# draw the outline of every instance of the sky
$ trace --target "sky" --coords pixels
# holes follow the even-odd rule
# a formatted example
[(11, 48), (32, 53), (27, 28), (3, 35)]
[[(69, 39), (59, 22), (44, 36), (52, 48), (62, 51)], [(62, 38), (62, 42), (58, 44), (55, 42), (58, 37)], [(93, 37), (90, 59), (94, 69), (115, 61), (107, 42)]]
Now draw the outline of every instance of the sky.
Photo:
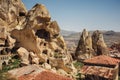
[(51, 16), (52, 20), (56, 20), (61, 29), (71, 31), (75, 31), (79, 32), (83, 30), (85, 27), (88, 30), (109, 30), (120, 31), (120, 0), (22, 0), (25, 5), (26, 6), (28, 10), (32, 8), (36, 3), (44, 4), (47, 8)]

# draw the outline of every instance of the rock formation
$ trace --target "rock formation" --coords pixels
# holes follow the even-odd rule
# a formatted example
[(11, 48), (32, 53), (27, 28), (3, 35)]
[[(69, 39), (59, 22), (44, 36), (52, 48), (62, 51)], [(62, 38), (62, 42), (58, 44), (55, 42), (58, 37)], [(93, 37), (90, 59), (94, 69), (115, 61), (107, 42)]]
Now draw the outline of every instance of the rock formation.
[(80, 60), (90, 58), (94, 56), (101, 55), (108, 55), (109, 52), (107, 46), (104, 41), (103, 36), (101, 32), (97, 30), (98, 31), (93, 32), (92, 37), (91, 37), (90, 33), (85, 30), (87, 29), (84, 29), (80, 38), (76, 51), (75, 55), (79, 61), (80, 58)]
[(89, 32), (86, 31), (86, 29), (84, 29), (80, 38), (76, 51), (75, 55), (77, 58), (78, 59), (82, 59), (91, 58), (93, 55), (94, 51), (92, 47), (92, 40)]
[(7, 26), (6, 27), (8, 31), (13, 29), (17, 26), (15, 25), (20, 25), (18, 24), (22, 25), (24, 21), (25, 18), (24, 18), (27, 12), (26, 8), (25, 7), (21, 1), (22, 0), (0, 0), (0, 16), (1, 14), (0, 19), (5, 22), (6, 22)]
[(40, 59), (39, 61), (42, 62), (47, 62), (48, 59), (49, 61), (49, 57), (54, 57), (56, 55), (62, 55), (62, 59), (63, 57), (67, 57), (67, 60), (70, 61), (70, 55), (67, 54), (66, 44), (65, 43), (63, 37), (59, 34), (60, 30), (58, 25), (56, 21), (50, 21), (51, 18), (49, 13), (47, 9), (46, 9), (44, 5), (40, 4), (37, 4), (29, 11), (28, 12), (26, 19), (27, 20), (25, 25), (24, 28), (25, 29), (19, 29), (21, 30), (16, 29), (11, 32), (12, 37), (16, 39), (17, 40), (16, 45), (17, 43), (16, 47), (23, 47), (29, 51), (31, 51), (38, 55)]
[[(10, 51), (16, 51), (18, 54), (21, 60), (21, 64), (22, 66), (26, 65), (35, 64), (40, 64), (44, 66), (48, 65), (47, 64), (51, 66), (51, 68), (62, 69), (67, 72), (69, 73), (76, 70), (75, 69), (73, 65), (74, 64), (71, 64), (72, 59), (70, 54), (68, 54), (65, 42), (63, 38), (60, 34), (60, 29), (56, 21), (51, 21), (51, 17), (48, 11), (44, 5), (40, 4), (36, 4), (31, 10), (27, 11), (21, 0), (1, 0), (0, 3), (0, 33), (3, 35), (0, 35), (0, 45), (8, 45), (6, 46), (10, 48)], [(46, 66), (45, 68), (47, 68)]]
[(100, 31), (96, 30), (98, 31), (93, 32), (92, 39), (93, 48), (97, 56), (98, 55), (108, 55), (109, 52), (107, 46), (104, 41), (103, 36), (103, 35)]
[(6, 49), (10, 49), (11, 50), (14, 46), (14, 42), (15, 44), (16, 40), (12, 38), (10, 33), (9, 32), (17, 27), (17, 26), (22, 25), (23, 25), (23, 23), (25, 20), (25, 15), (27, 14), (27, 10), (26, 9), (21, 1), (22, 0), (0, 0), (0, 16), (1, 14), (0, 19), (0, 51), (2, 55), (3, 53), (2, 54), (3, 50), (8, 53), (8, 50)]

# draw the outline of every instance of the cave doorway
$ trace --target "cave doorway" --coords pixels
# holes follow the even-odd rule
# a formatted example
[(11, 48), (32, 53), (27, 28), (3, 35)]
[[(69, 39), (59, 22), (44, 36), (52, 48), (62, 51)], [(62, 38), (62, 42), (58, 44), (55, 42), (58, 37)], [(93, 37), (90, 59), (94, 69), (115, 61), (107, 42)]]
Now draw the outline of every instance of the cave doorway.
[(50, 41), (50, 33), (44, 29), (39, 29), (41, 30), (37, 30), (37, 31), (35, 35), (36, 35), (40, 38), (47, 40), (45, 41)]

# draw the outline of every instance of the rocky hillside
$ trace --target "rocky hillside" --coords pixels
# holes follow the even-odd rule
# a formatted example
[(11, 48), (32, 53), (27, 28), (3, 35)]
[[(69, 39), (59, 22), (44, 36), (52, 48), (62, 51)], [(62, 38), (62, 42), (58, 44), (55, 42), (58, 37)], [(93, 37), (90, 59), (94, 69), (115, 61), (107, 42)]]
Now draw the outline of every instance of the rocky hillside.
[[(57, 21), (52, 21), (49, 12), (46, 7), (42, 4), (37, 4), (32, 7), (33, 8), (28, 11), (27, 11), (25, 6), (22, 2), (21, 0), (0, 0), (0, 45), (0, 58), (0, 64), (3, 64), (4, 66), (4, 61), (7, 65), (11, 66), (9, 63), (10, 60), (12, 64), (13, 63), (15, 59), (20, 59), (19, 66), (16, 67), (22, 67), (23, 72), (17, 73), (19, 71), (15, 70), (12, 70), (12, 73), (9, 73), (17, 79), (20, 80), (28, 80), (26, 79), (19, 79), (19, 77), (21, 77), (25, 75), (29, 75), (30, 72), (33, 77), (34, 72), (35, 73), (40, 74), (42, 73), (38, 71), (40, 70), (37, 70), (38, 72), (35, 71), (35, 69), (31, 70), (32, 68), (32, 66), (31, 66), (29, 70), (26, 70), (24, 66), (36, 65), (37, 65), (41, 68), (45, 69), (49, 74), (54, 72), (53, 76), (55, 77), (56, 74), (58, 74), (63, 76), (70, 77), (66, 80), (71, 80), (75, 78), (73, 74), (77, 75), (77, 71), (73, 65), (71, 55), (67, 52), (67, 48), (64, 40), (60, 33), (60, 29), (58, 23), (57, 25)], [(0, 69), (2, 70), (2, 65), (0, 65)], [(18, 56), (16, 57), (12, 57), (12, 55)], [(50, 73), (47, 71), (48, 69), (50, 72)], [(28, 78), (30, 77), (26, 76), (24, 76)], [(37, 79), (33, 78), (35, 80), (39, 80)], [(61, 78), (60, 80), (65, 80)], [(13, 66), (12, 68), (9, 69), (13, 69)], [(53, 78), (54, 79), (49, 79), (51, 80), (55, 79)]]

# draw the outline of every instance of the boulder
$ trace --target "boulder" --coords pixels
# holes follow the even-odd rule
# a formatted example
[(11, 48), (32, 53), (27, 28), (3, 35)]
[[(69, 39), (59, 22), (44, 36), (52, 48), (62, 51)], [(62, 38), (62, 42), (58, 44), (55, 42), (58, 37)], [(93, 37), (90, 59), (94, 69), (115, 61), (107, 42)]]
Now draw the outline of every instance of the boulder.
[(29, 53), (25, 48), (21, 47), (17, 50), (19, 56), (20, 56), (22, 66), (23, 65), (29, 65), (30, 61), (29, 60)]
[(44, 69), (51, 70), (51, 65), (47, 63), (43, 63), (45, 64), (42, 64), (42, 66)]
[(30, 55), (32, 65), (33, 64), (39, 64), (39, 58), (35, 53), (31, 52), (29, 53)]

